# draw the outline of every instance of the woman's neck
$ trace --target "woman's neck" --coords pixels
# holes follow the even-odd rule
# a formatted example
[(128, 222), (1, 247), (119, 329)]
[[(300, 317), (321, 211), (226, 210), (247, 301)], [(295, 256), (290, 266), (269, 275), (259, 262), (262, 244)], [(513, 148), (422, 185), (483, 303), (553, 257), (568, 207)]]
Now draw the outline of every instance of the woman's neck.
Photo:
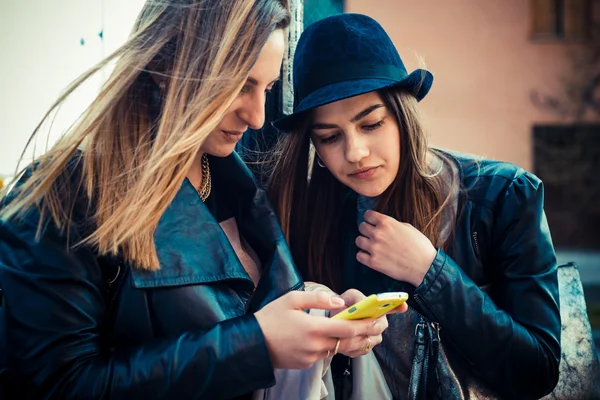
[(202, 157), (205, 152), (199, 151), (196, 156), (192, 165), (187, 173), (187, 177), (192, 185), (196, 188), (201, 188), (202, 184)]

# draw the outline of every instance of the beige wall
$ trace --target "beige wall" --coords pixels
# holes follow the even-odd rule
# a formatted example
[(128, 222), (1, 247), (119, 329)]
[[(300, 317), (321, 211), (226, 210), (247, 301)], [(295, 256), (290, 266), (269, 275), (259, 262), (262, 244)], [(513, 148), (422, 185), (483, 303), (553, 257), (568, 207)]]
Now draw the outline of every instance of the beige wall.
[(514, 162), (527, 169), (532, 169), (532, 124), (559, 121), (553, 114), (536, 108), (530, 99), (531, 90), (537, 90), (546, 93), (559, 93), (562, 89), (561, 79), (570, 72), (567, 46), (563, 44), (535, 42), (529, 39), (529, 0), (454, 0), (450, 2), (435, 0), (346, 0), (346, 11), (367, 14), (378, 20), (390, 35), (410, 72), (419, 66), (418, 56), (422, 56), (428, 69), (434, 73), (435, 79), (431, 92), (422, 102), (431, 138), (432, 145)]
[[(0, 52), (2, 59), (0, 66), (0, 168), (0, 178), (13, 176), (24, 147), (32, 132), (52, 104), (68, 84), (107, 55), (111, 53), (126, 40), (144, 0), (54, 0), (46, 1), (34, 0), (0, 1)], [(48, 124), (41, 129), (35, 149), (37, 156), (45, 150), (46, 144), (51, 145), (76, 119), (97, 94), (98, 89), (109, 72), (109, 68), (75, 93), (54, 118), (51, 130)], [(25, 153), (25, 164), (33, 155), (33, 150)], [(103, 30), (103, 40), (97, 35)]]

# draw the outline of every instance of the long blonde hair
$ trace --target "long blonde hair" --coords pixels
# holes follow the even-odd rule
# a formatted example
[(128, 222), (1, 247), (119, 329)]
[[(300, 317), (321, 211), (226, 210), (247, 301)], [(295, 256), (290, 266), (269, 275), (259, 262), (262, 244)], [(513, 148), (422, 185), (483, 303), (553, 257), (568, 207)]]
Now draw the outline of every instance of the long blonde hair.
[[(322, 283), (337, 291), (341, 291), (341, 252), (339, 236), (342, 228), (342, 205), (348, 189), (334, 177), (328, 169), (316, 167), (316, 160), (310, 161), (310, 133), (308, 127), (311, 116), (306, 114), (303, 125), (284, 136), (279, 144), (268, 188), (269, 195), (291, 248), (294, 259), (304, 278)], [(452, 239), (452, 235), (442, 242), (440, 235), (442, 213), (451, 200), (453, 189), (457, 183), (452, 180), (449, 192), (443, 176), (432, 171), (427, 160), (428, 146), (417, 101), (413, 95), (401, 89), (391, 88), (379, 92), (386, 106), (395, 117), (400, 128), (401, 142), (400, 167), (394, 182), (378, 199), (376, 209), (404, 222), (410, 223), (430, 239), (434, 246), (445, 248)], [(450, 226), (454, 227), (456, 214), (450, 212)], [(448, 167), (448, 160), (440, 152), (439, 156)]]
[[(290, 15), (286, 0), (148, 0), (140, 14), (130, 37), (122, 47), (77, 79), (54, 104), (32, 134), (28, 146), (39, 133), (41, 126), (75, 89), (115, 59), (116, 67), (97, 97), (81, 117), (77, 124), (48, 151), (27, 168), (32, 175), (16, 189), (16, 195), (0, 213), (0, 218), (6, 220), (23, 214), (35, 206), (40, 212), (38, 236), (48, 214), (59, 229), (69, 232), (72, 221), (72, 209), (83, 193), (92, 207), (93, 230), (79, 243), (95, 247), (99, 254), (119, 254), (136, 267), (154, 270), (159, 268), (153, 235), (159, 220), (179, 189), (204, 140), (218, 124), (238, 94), (268, 37), (275, 29), (288, 27)], [(165, 80), (166, 90), (160, 106), (160, 116), (156, 122), (149, 116), (152, 102), (152, 91), (148, 89), (148, 73)], [(68, 166), (72, 161), (80, 167), (80, 180), (70, 183)]]

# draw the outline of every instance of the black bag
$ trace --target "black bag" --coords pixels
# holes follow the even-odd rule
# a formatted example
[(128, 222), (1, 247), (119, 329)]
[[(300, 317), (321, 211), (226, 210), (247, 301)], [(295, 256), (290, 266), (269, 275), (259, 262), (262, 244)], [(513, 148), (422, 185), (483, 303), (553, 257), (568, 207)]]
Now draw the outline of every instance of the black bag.
[[(559, 371), (559, 380), (553, 392), (543, 398), (545, 399), (600, 399), (600, 362), (598, 358), (587, 314), (586, 305), (578, 267), (574, 262), (558, 266), (558, 276), (561, 322), (561, 357)], [(443, 342), (439, 340), (439, 333), (436, 326), (424, 319), (420, 337), (417, 329), (416, 345), (409, 390), (409, 399), (425, 399), (428, 393), (436, 397), (437, 387), (444, 384), (441, 368), (430, 368), (440, 362), (446, 364), (460, 382), (462, 390), (475, 398), (501, 398), (494, 390), (487, 387), (486, 383), (471, 374), (466, 375), (459, 369), (466, 368), (456, 356), (451, 361), (445, 354), (453, 354), (451, 347), (444, 350)]]
[(440, 343), (439, 328), (438, 324), (427, 320), (424, 316), (419, 315), (419, 319), (415, 329), (415, 352), (409, 384), (409, 399), (426, 400), (429, 396), (428, 390), (434, 390), (438, 387), (439, 383), (436, 369), (439, 356)]

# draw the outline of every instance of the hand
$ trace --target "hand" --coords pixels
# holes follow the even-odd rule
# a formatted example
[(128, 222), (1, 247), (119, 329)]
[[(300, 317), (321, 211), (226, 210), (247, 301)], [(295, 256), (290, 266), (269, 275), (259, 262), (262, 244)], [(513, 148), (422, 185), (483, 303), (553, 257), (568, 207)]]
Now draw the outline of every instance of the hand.
[(268, 304), (262, 309), (254, 314), (262, 330), (274, 367), (282, 369), (305, 369), (310, 367), (318, 360), (332, 355), (338, 339), (344, 340), (367, 336), (377, 336), (383, 329), (379, 326), (373, 326), (373, 320), (349, 321), (341, 320), (307, 314), (304, 310), (309, 309), (334, 310), (343, 309), (346, 305), (342, 298), (322, 292), (309, 292), (293, 291)]
[[(382, 333), (388, 326), (387, 317), (385, 315), (375, 319), (362, 320), (371, 322), (372, 327), (369, 335), (360, 336), (352, 338), (341, 339), (338, 352), (352, 358), (364, 355), (370, 351), (375, 346), (382, 342)], [(346, 307), (353, 305), (367, 297), (362, 293), (355, 289), (349, 289), (340, 296), (345, 301)], [(389, 312), (390, 313), (400, 313), (404, 312), (409, 308), (405, 302), (404, 304)], [(332, 317), (346, 308), (342, 308), (331, 313)]]
[(437, 252), (428, 238), (410, 224), (399, 222), (393, 218), (369, 209), (364, 216), (365, 221), (359, 225), (359, 231), (361, 235), (357, 237), (356, 244), (360, 250), (356, 257), (358, 261), (367, 266), (397, 280), (408, 282), (416, 287), (421, 284), (435, 257)]

